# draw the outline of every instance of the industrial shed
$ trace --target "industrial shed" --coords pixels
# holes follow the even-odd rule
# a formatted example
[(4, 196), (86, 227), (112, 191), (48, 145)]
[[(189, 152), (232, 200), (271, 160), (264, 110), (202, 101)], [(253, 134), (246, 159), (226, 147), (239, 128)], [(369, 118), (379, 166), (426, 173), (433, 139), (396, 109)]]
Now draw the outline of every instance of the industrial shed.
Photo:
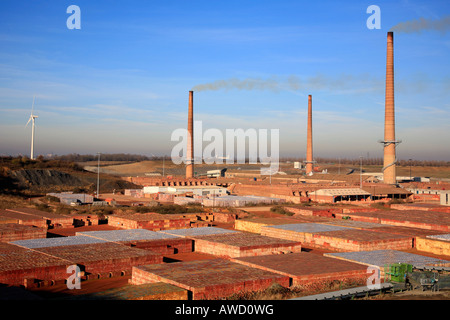
[(407, 199), (412, 193), (406, 189), (400, 188), (393, 186), (364, 186), (362, 189), (370, 193), (371, 195), (372, 200), (395, 199)]
[(322, 203), (334, 203), (344, 201), (356, 201), (369, 199), (371, 197), (371, 193), (359, 188), (342, 188), (340, 189), (321, 189), (314, 191), (309, 194), (311, 200)]

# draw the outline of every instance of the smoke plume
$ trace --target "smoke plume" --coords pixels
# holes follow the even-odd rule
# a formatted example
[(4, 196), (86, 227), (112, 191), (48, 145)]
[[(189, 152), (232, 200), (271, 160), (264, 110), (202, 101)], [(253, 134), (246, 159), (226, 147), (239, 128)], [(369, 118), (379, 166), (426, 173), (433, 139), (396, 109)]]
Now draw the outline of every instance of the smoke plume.
[(243, 80), (234, 78), (223, 80), (217, 80), (211, 83), (201, 84), (194, 86), (192, 90), (197, 91), (204, 91), (227, 90), (233, 89), (244, 90), (258, 90), (265, 91), (267, 90), (276, 92), (289, 89), (294, 90), (299, 90), (298, 81), (296, 78), (290, 77), (286, 80), (280, 80), (274, 77), (268, 79), (252, 78), (243, 79)]
[(404, 33), (419, 33), (423, 31), (439, 31), (444, 33), (450, 29), (450, 14), (442, 18), (434, 20), (422, 18), (416, 20), (412, 20), (400, 23), (392, 27), (390, 31)]
[(271, 77), (266, 79), (256, 78), (237, 79), (235, 78), (218, 80), (208, 83), (196, 85), (191, 90), (196, 91), (239, 90), (253, 91), (252, 90), (279, 92), (284, 91), (326, 90), (343, 92), (344, 91), (359, 91), (363, 89), (370, 91), (380, 89), (383, 83), (367, 74), (364, 74), (355, 76), (346, 74), (343, 74), (333, 78), (320, 74), (315, 75), (307, 78), (302, 78), (292, 75), (285, 77)]

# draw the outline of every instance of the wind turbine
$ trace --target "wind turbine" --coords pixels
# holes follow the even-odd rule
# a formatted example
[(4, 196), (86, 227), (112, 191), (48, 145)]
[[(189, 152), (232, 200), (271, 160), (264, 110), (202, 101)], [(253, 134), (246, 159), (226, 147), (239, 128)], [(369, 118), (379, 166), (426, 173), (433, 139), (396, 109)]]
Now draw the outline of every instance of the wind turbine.
[(32, 124), (32, 128), (31, 143), (31, 151), (30, 158), (33, 160), (35, 160), (34, 155), (34, 143), (35, 125), (35, 119), (39, 117), (33, 114), (34, 109), (35, 97), (35, 96), (33, 97), (33, 101), (31, 113), (30, 117), (25, 127), (27, 127), (31, 120)]

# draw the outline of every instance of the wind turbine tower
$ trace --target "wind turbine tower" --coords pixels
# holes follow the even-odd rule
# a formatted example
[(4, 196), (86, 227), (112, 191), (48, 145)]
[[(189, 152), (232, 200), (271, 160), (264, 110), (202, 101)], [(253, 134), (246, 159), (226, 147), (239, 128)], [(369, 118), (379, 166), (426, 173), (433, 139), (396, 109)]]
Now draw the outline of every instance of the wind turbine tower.
[(34, 109), (35, 97), (35, 96), (33, 97), (33, 101), (31, 113), (30, 117), (26, 125), (27, 127), (31, 120), (32, 124), (32, 128), (31, 141), (31, 149), (30, 158), (33, 160), (35, 160), (34, 153), (34, 145), (35, 127), (35, 119), (39, 117), (33, 114)]

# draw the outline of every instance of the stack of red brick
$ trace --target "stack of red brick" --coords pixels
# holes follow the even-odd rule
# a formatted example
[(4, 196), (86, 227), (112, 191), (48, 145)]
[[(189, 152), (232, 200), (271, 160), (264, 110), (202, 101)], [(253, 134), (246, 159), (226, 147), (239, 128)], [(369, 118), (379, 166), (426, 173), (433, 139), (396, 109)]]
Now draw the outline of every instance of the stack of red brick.
[(238, 233), (219, 234), (199, 236), (193, 237), (195, 242), (195, 251), (205, 253), (211, 254), (222, 257), (235, 257), (256, 256), (260, 255), (293, 252), (301, 252), (301, 244), (297, 241), (292, 241), (268, 237), (255, 234), (236, 232)]
[(0, 242), (7, 242), (19, 240), (23, 240), (39, 238), (45, 238), (47, 233), (47, 228), (41, 228), (13, 223), (8, 224), (0, 224)]
[(165, 230), (178, 229), (189, 228), (190, 226), (191, 219), (187, 217), (180, 215), (167, 215), (152, 213), (141, 214), (137, 213), (139, 214), (134, 214), (118, 216), (113, 215), (108, 218), (108, 224), (115, 227), (119, 227), (127, 229), (145, 229), (154, 231)]
[(226, 297), (239, 292), (254, 291), (264, 290), (269, 287), (274, 283), (278, 283), (285, 287), (289, 287), (289, 277), (259, 269), (253, 268), (224, 259), (214, 259), (210, 260), (204, 260), (184, 262), (169, 264), (153, 265), (133, 267), (131, 283), (137, 285), (148, 283), (162, 282), (172, 284), (190, 291), (192, 295), (192, 300), (211, 299), (218, 299)]
[(71, 263), (58, 257), (47, 255), (33, 250), (20, 247), (6, 243), (0, 243), (0, 283), (17, 286), (24, 285), (27, 281), (30, 285), (30, 279), (38, 279), (42, 281), (62, 281), (68, 277), (67, 268)]
[(16, 209), (12, 209), (0, 210), (0, 216), (15, 219), (15, 222), (20, 224), (31, 225), (38, 227), (59, 228), (68, 228), (73, 227), (73, 217), (64, 215), (56, 214), (39, 210), (28, 208), (18, 208)]

